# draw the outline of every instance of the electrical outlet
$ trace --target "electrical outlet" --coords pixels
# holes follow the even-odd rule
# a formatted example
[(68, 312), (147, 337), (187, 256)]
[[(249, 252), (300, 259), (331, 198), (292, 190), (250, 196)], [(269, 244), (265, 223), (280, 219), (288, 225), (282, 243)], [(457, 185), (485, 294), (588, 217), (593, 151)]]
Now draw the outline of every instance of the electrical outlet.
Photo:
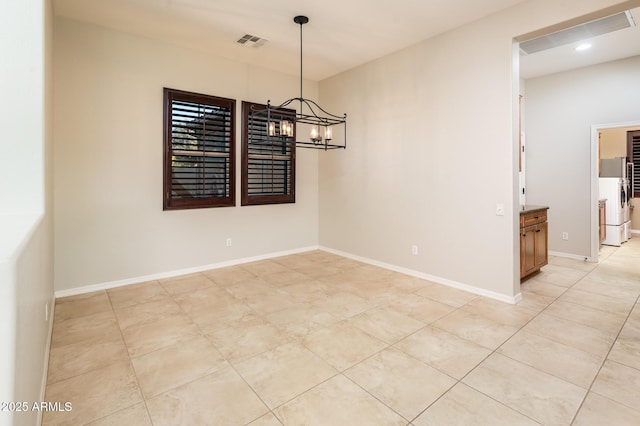
[(504, 204), (499, 204), (501, 203), (497, 204), (496, 205), (496, 215), (499, 216), (504, 216)]
[(232, 245), (232, 240), (231, 238), (227, 238), (226, 241), (226, 245), (227, 247), (231, 247)]
[(563, 232), (562, 235), (562, 239), (565, 240), (569, 240), (569, 236), (568, 232)]
[(412, 245), (411, 247), (411, 251), (413, 255), (418, 255), (418, 246), (416, 245)]

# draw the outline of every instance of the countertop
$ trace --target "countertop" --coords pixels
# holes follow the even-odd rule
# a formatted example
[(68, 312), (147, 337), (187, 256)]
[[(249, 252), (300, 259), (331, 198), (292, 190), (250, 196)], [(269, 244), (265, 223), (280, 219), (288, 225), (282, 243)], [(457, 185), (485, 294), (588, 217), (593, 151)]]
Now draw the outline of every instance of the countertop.
[(546, 210), (550, 208), (548, 206), (532, 205), (521, 205), (520, 208), (520, 215), (533, 212)]

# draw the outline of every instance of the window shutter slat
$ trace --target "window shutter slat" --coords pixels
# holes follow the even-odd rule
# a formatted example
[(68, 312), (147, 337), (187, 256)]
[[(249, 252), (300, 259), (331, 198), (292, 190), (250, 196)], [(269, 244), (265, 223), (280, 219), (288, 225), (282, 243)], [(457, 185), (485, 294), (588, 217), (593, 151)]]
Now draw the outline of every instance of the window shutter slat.
[[(242, 204), (262, 204), (295, 202), (295, 146), (285, 139), (278, 136), (270, 138), (267, 137), (267, 118), (251, 115), (251, 108), (265, 109), (265, 105), (243, 102), (243, 151), (242, 174)], [(286, 114), (280, 115), (274, 115), (270, 118), (277, 123), (284, 119), (293, 123), (295, 114), (295, 110), (286, 110)], [(280, 132), (276, 124), (276, 135)]]
[(235, 100), (228, 99), (179, 91), (165, 88), (165, 209), (180, 208), (210, 207), (234, 205), (234, 130)]

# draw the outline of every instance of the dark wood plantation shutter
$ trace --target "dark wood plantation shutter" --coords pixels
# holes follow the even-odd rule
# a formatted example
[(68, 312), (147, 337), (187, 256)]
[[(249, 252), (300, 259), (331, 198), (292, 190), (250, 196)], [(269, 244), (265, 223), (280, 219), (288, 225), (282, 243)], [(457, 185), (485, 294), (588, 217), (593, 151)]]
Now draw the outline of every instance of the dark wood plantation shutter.
[(633, 186), (634, 188), (632, 197), (636, 198), (640, 198), (640, 131), (628, 131), (627, 134), (627, 151), (628, 161), (634, 163), (633, 170)]
[(164, 88), (164, 151), (165, 155), (164, 170), (164, 209), (178, 209), (229, 206), (235, 205), (234, 153), (235, 129), (235, 100), (186, 92)]
[[(295, 203), (295, 145), (287, 142), (279, 136), (279, 125), (275, 125), (276, 137), (267, 139), (267, 117), (250, 116), (251, 108), (265, 108), (265, 105), (243, 102), (242, 107), (243, 118), (242, 131), (242, 205), (272, 204), (281, 203)], [(295, 110), (287, 110), (283, 115), (271, 116), (271, 120), (278, 124), (282, 120), (293, 122), (295, 117)], [(296, 140), (290, 137), (289, 141)]]

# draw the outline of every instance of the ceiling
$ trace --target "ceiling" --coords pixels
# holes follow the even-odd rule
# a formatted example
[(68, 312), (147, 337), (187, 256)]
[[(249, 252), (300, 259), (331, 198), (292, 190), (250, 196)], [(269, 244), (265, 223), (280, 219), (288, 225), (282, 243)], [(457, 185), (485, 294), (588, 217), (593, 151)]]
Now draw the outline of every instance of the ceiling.
[[(396, 0), (392, 2), (372, 2), (368, 0), (267, 0), (53, 0), (55, 15), (86, 22), (121, 31), (155, 39), (294, 75), (299, 75), (299, 26), (293, 22), (293, 17), (302, 14), (310, 17), (310, 22), (303, 27), (304, 77), (313, 80), (321, 80), (517, 4), (524, 0)], [(571, 45), (533, 54), (522, 58), (521, 73), (526, 78), (640, 54), (640, 33), (636, 27), (599, 37), (592, 50), (576, 54)], [(235, 42), (247, 33), (267, 39), (262, 47), (243, 46)], [(640, 19), (640, 12), (635, 12), (636, 19)]]
[[(637, 25), (617, 31), (550, 49), (528, 55), (521, 55), (520, 62), (520, 73), (523, 78), (532, 78), (557, 72), (640, 55), (640, 16), (640, 8), (630, 10)], [(576, 51), (575, 47), (583, 43), (591, 43), (591, 48), (584, 51)]]

